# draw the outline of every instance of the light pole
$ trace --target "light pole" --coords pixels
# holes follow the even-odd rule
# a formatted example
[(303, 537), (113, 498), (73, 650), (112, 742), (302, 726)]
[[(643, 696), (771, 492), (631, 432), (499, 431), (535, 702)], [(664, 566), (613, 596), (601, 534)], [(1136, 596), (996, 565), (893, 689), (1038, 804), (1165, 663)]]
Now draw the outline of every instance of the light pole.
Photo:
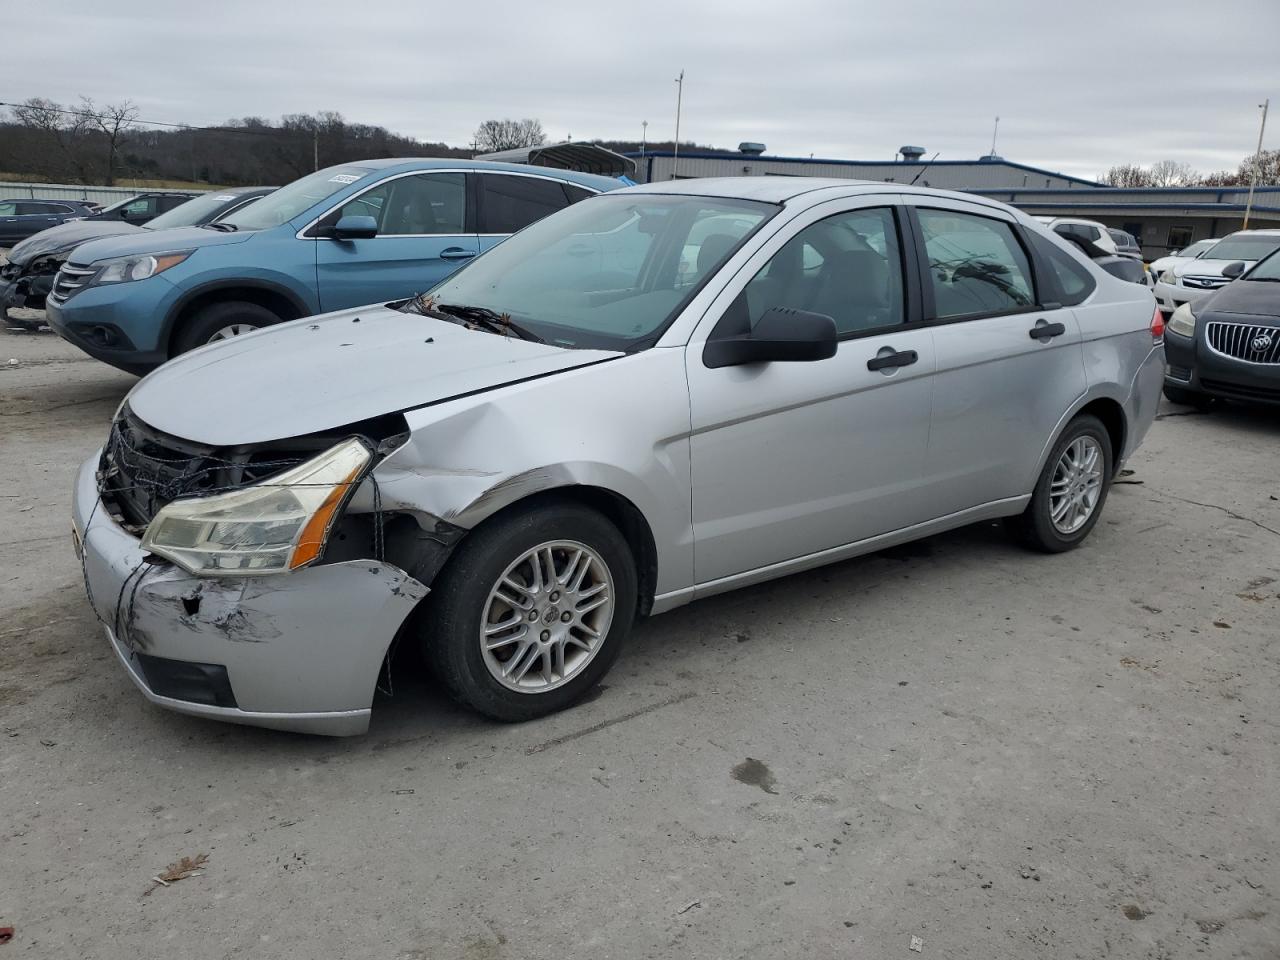
[(647, 141), (647, 131), (648, 121), (644, 120), (642, 123), (642, 139), (640, 151), (640, 158), (643, 163)]
[(683, 83), (685, 70), (683, 68), (675, 81), (678, 87), (677, 106), (675, 130), (675, 137), (671, 178), (673, 180), (677, 178), (677, 173), (679, 146), (679, 136), (681, 113)]
[(1263, 139), (1269, 104), (1268, 97), (1263, 104), (1258, 106), (1262, 109), (1262, 117), (1257, 149), (1255, 155), (1248, 196), (1243, 221), (1242, 229), (1247, 229), (1256, 185), (1260, 170)]

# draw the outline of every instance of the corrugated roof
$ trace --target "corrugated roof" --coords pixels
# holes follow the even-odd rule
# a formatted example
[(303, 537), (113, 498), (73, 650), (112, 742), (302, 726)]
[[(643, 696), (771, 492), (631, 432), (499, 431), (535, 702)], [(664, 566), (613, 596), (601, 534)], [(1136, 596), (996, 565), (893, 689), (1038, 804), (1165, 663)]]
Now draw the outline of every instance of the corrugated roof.
[(475, 159), (531, 165), (578, 171), (613, 177), (629, 176), (635, 169), (634, 160), (596, 144), (588, 143), (564, 142), (477, 155)]

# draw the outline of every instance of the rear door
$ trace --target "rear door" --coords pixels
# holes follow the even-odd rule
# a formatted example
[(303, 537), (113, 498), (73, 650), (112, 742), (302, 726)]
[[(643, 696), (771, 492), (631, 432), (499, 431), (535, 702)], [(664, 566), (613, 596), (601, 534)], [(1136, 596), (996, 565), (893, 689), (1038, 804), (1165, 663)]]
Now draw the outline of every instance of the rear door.
[(371, 238), (351, 240), (329, 239), (310, 241), (316, 244), (318, 293), (323, 312), (410, 297), (431, 288), (480, 251), (468, 203), (468, 174), (460, 171), (433, 171), (394, 176), (370, 187), (324, 216), (317, 227), (333, 226), (344, 216), (371, 216), (378, 222), (378, 234)]
[(1039, 456), (1063, 415), (1086, 390), (1080, 328), (1071, 309), (1061, 306), (1057, 286), (1036, 280), (1035, 259), (1021, 228), (1010, 215), (998, 209), (942, 198), (908, 197), (923, 273), (924, 311), (932, 326), (936, 366), (927, 470), (937, 517), (1032, 492)]
[(16, 201), (2, 201), (0, 205), (0, 243), (9, 243), (21, 238), (19, 234), (18, 205)]
[(486, 173), (477, 175), (478, 189), (477, 202), (480, 252), (489, 249), (511, 234), (589, 194), (584, 188), (568, 185), (559, 180), (530, 174), (500, 173)]

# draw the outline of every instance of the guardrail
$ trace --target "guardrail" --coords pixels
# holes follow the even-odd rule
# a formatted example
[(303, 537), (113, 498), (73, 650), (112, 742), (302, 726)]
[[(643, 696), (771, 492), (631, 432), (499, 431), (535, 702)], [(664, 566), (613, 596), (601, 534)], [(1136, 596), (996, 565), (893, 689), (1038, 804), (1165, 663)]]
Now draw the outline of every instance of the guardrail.
[(196, 194), (217, 188), (202, 185), (180, 188), (166, 188), (118, 186), (108, 187), (65, 184), (17, 182), (0, 182), (0, 199), (78, 199), (92, 201), (105, 206), (141, 193), (154, 191)]

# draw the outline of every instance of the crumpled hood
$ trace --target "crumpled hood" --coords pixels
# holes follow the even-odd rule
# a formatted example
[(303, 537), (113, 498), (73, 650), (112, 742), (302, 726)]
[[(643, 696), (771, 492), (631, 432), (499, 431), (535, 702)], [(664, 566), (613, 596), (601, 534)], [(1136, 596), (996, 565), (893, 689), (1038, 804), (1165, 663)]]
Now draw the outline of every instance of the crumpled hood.
[(126, 398), (132, 412), (150, 426), (174, 436), (210, 446), (232, 446), (300, 436), (620, 356), (617, 351), (568, 349), (465, 328), (457, 324), (375, 305), (294, 321), (207, 346), (168, 362), (142, 380)]
[(1195, 311), (1200, 318), (1213, 314), (1253, 315), (1280, 319), (1280, 283), (1261, 281), (1237, 280), (1218, 290)]
[(36, 258), (53, 253), (68, 253), (76, 247), (89, 241), (116, 235), (136, 233), (143, 230), (140, 226), (121, 221), (88, 219), (64, 223), (39, 232), (15, 245), (8, 254), (9, 263), (25, 266)]
[(139, 230), (126, 236), (110, 237), (86, 243), (76, 249), (70, 261), (76, 265), (85, 266), (110, 258), (191, 250), (200, 248), (245, 242), (255, 235), (255, 231), (226, 232), (198, 227), (177, 227), (165, 230)]

